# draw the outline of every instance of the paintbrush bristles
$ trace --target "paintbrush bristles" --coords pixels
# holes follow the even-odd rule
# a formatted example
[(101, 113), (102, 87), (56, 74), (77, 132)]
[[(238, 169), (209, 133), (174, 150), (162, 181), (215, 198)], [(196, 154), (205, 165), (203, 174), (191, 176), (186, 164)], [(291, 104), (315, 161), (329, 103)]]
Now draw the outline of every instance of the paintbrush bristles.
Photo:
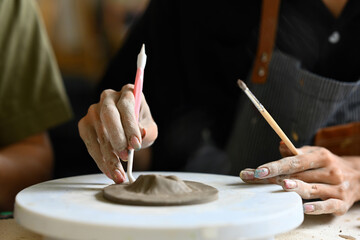
[(237, 83), (240, 88), (244, 91), (246, 90), (247, 86), (246, 85), (242, 80), (238, 79)]

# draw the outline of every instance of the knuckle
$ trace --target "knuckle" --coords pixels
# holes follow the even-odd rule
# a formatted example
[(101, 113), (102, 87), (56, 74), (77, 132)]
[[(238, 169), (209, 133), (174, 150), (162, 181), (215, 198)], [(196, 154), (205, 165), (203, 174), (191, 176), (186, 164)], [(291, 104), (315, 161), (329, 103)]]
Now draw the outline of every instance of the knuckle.
[(122, 101), (126, 102), (130, 102), (134, 97), (134, 96), (132, 92), (133, 91), (124, 91), (121, 96), (122, 97)]
[(312, 199), (313, 197), (312, 198), (313, 195), (308, 191), (304, 192), (304, 194), (302, 196), (303, 199)]
[(338, 211), (334, 212), (334, 215), (337, 216), (341, 216), (345, 214), (347, 212), (345, 211)]
[(334, 215), (339, 216), (344, 215), (347, 211), (347, 207), (343, 204), (338, 204), (341, 206), (337, 206), (337, 208), (335, 212), (334, 211)]
[[(273, 183), (280, 185), (282, 184), (284, 179), (285, 179), (287, 178), (283, 175), (284, 176), (278, 176), (274, 178)], [(270, 181), (271, 183), (271, 180)]]
[(332, 213), (337, 216), (343, 215), (348, 211), (349, 207), (349, 205), (345, 202), (343, 200), (335, 199), (331, 199), (327, 205), (326, 204), (327, 212)]
[(328, 164), (332, 164), (334, 159), (333, 160), (332, 155), (330, 151), (325, 148), (320, 148), (319, 151), (320, 157), (325, 160)]
[(115, 91), (111, 89), (107, 89), (103, 91), (100, 96), (101, 101), (102, 101), (107, 98), (111, 96), (112, 96)]
[(93, 104), (89, 106), (87, 114), (91, 116), (93, 114), (97, 112), (97, 104)]
[(343, 182), (344, 180), (344, 176), (342, 170), (338, 168), (334, 168), (329, 171), (329, 177), (333, 179), (335, 183), (337, 183), (338, 184)]
[(129, 83), (127, 84), (126, 84), (122, 87), (121, 92), (126, 92), (130, 90), (133, 90), (134, 86), (134, 85)]
[(318, 190), (319, 192), (318, 187), (318, 185), (316, 184), (312, 184), (314, 185), (311, 185), (310, 191), (307, 191), (307, 199), (311, 199), (318, 195)]
[(112, 155), (110, 156), (109, 156), (106, 162), (106, 166), (108, 170), (113, 171), (115, 171), (117, 169), (121, 169), (122, 167), (122, 166), (119, 159), (116, 155)]
[(337, 191), (338, 198), (343, 199), (347, 198), (346, 197), (347, 189), (342, 184), (338, 186)]
[(303, 189), (298, 192), (300, 196), (304, 199), (312, 199), (313, 194), (311, 190), (305, 189)]
[(117, 143), (113, 143), (112, 146), (113, 149), (116, 155), (120, 157), (120, 152), (124, 151), (124, 149), (126, 149), (128, 145), (126, 141), (125, 137), (120, 136), (121, 138)]
[(118, 166), (118, 165), (115, 161), (111, 160), (112, 161), (107, 161), (107, 163), (108, 169), (115, 170)]
[(106, 117), (113, 114), (114, 112), (113, 106), (110, 104), (104, 104), (101, 106), (100, 115), (101, 119), (102, 117)]
[(108, 167), (109, 165), (109, 161), (110, 163), (112, 159), (111, 148), (110, 150), (108, 142), (106, 142), (102, 144), (101, 143), (100, 147), (102, 155), (105, 161), (105, 163)]
[(304, 166), (302, 166), (300, 159), (296, 157), (292, 157), (291, 161), (289, 163), (291, 169), (299, 169), (304, 170)]

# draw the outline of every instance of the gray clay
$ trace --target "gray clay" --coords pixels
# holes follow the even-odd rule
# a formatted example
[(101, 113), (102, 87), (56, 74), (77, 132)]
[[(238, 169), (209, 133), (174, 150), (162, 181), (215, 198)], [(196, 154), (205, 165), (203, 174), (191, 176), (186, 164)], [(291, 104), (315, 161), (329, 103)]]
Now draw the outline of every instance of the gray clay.
[(122, 184), (115, 184), (108, 186), (103, 189), (103, 194), (105, 198), (113, 202), (129, 205), (156, 206), (184, 205), (204, 203), (216, 200), (218, 197), (218, 190), (215, 188), (208, 185), (197, 182), (189, 181), (184, 181), (175, 176), (166, 176), (154, 174), (148, 175), (140, 175), (134, 183), (130, 184), (126, 183)]

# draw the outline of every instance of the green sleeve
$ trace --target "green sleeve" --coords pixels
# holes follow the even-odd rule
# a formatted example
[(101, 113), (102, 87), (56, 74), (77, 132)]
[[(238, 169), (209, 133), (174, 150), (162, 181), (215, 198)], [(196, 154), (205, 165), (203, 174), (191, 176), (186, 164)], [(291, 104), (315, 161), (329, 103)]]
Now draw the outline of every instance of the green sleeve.
[(0, 0), (0, 147), (10, 144), (35, 134), (43, 132), (70, 119), (72, 115), (72, 113), (57, 64), (54, 57), (39, 11), (36, 4), (33, 0)]

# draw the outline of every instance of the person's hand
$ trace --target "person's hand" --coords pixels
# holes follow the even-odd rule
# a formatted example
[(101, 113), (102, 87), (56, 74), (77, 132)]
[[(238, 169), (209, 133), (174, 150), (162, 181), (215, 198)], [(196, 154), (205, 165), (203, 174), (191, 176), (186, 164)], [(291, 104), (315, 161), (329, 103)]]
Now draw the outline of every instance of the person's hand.
[(354, 164), (351, 160), (360, 160), (355, 157), (350, 158), (340, 157), (321, 147), (305, 146), (299, 149), (302, 153), (294, 157), (285, 144), (280, 144), (280, 152), (284, 158), (280, 160), (268, 163), (258, 167), (257, 169), (246, 169), (240, 172), (240, 176), (242, 180), (248, 183), (273, 183), (281, 185), (285, 191), (293, 191), (297, 193), (304, 199), (318, 199), (304, 204), (304, 212), (307, 214), (327, 214), (332, 213), (336, 215), (340, 215), (345, 214), (354, 203), (360, 199), (360, 170), (356, 168)]
[(128, 157), (128, 153), (130, 149), (138, 150), (149, 146), (154, 142), (157, 137), (157, 126), (151, 115), (149, 107), (143, 95), (142, 96), (138, 123), (136, 118), (134, 109), (135, 101), (133, 93), (133, 85), (129, 84), (124, 86), (120, 92), (108, 89), (102, 92), (99, 103), (94, 104), (89, 107), (87, 115), (79, 121), (78, 126), (80, 135), (86, 146), (89, 153), (96, 163), (100, 170), (116, 183), (122, 183), (126, 178), (125, 172), (121, 164), (120, 159), (126, 161)]

